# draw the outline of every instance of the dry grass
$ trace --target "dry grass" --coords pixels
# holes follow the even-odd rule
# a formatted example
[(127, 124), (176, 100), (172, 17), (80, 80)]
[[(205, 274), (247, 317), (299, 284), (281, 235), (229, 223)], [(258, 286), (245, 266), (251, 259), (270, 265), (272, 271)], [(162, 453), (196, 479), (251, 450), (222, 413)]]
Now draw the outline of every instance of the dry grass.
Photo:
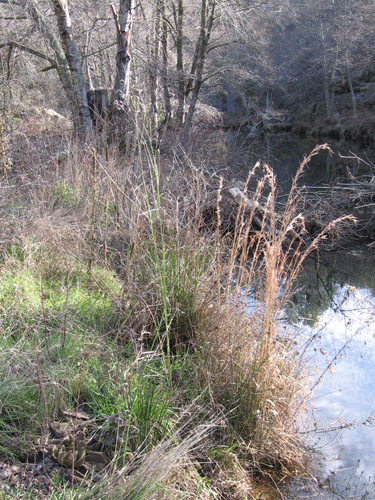
[[(290, 194), (281, 213), (276, 208), (276, 182), (271, 167), (263, 164), (263, 174), (251, 199), (250, 212), (240, 205), (235, 220), (235, 230), (228, 261), (220, 264), (218, 283), (227, 283), (220, 292), (218, 302), (211, 309), (203, 311), (201, 328), (202, 337), (199, 341), (202, 372), (202, 377), (210, 388), (213, 399), (226, 407), (234, 428), (248, 443), (248, 451), (256, 463), (268, 464), (275, 466), (301, 467), (303, 456), (298, 436), (297, 415), (302, 411), (309, 396), (307, 389), (307, 374), (300, 361), (286, 330), (280, 329), (280, 318), (289, 293), (306, 257), (318, 247), (319, 243), (334, 226), (347, 219), (344, 215), (310, 239), (305, 230), (303, 216), (297, 212), (300, 199), (297, 181), (311, 157), (320, 151), (323, 147), (317, 147), (302, 163), (294, 181)], [(263, 206), (262, 226), (254, 233), (253, 222), (258, 206)], [(249, 175), (247, 183), (251, 181), (260, 165), (256, 165)]]
[[(308, 242), (302, 217), (297, 211), (299, 196), (295, 184), (282, 212), (276, 210), (276, 183), (271, 167), (257, 164), (249, 174), (244, 193), (249, 185), (255, 185), (250, 212), (239, 204), (230, 238), (223, 236), (221, 204), (222, 181), (219, 185), (215, 232), (204, 226), (204, 211), (212, 189), (209, 175), (210, 165), (193, 163), (193, 155), (163, 154), (150, 148), (150, 140), (139, 132), (132, 152), (119, 153), (114, 144), (107, 146), (101, 139), (83, 148), (65, 139), (49, 144), (49, 165), (45, 165), (45, 152), (37, 159), (43, 140), (36, 134), (30, 139), (17, 137), (19, 153), (13, 157), (14, 168), (0, 188), (2, 206), (0, 212), (1, 272), (14, 280), (14, 271), (40, 276), (40, 291), (34, 290), (35, 307), (32, 312), (24, 307), (25, 292), (19, 286), (14, 293), (14, 304), (2, 310), (4, 333), (21, 336), (19, 330), (22, 320), (33, 339), (32, 347), (18, 344), (19, 360), (23, 359), (22, 350), (32, 350), (34, 381), (30, 390), (40, 392), (40, 415), (46, 421), (52, 408), (66, 404), (64, 398), (77, 399), (90, 396), (86, 376), (97, 361), (92, 339), (82, 343), (80, 353), (85, 361), (74, 377), (74, 384), (64, 387), (55, 395), (49, 390), (64, 382), (50, 370), (48, 361), (55, 335), (64, 348), (80, 322), (71, 302), (72, 285), (79, 300), (78, 285), (85, 287), (89, 325), (101, 346), (115, 340), (116, 350), (111, 354), (118, 365), (103, 368), (102, 375), (108, 384), (118, 383), (121, 370), (126, 381), (129, 373), (137, 369), (135, 380), (141, 380), (145, 373), (139, 360), (159, 354), (164, 393), (174, 392), (174, 402), (184, 412), (198, 393), (200, 407), (209, 406), (215, 415), (219, 412), (225, 425), (217, 432), (217, 421), (208, 415), (204, 424), (195, 416), (150, 450), (139, 448), (132, 462), (121, 469), (114, 467), (103, 480), (80, 498), (160, 498), (168, 494), (174, 497), (215, 498), (215, 488), (200, 483), (194, 464), (198, 447), (204, 442), (205, 451), (231, 446), (234, 454), (228, 467), (217, 458), (213, 459), (215, 471), (209, 479), (236, 492), (232, 498), (252, 498), (251, 471), (258, 470), (267, 476), (278, 469), (292, 472), (303, 465), (303, 454), (298, 437), (297, 418), (307, 399), (306, 373), (287, 332), (279, 328), (279, 320), (288, 294), (306, 256), (315, 249), (329, 227)], [(56, 312), (48, 301), (47, 282), (58, 282), (64, 298)], [(175, 356), (189, 365), (179, 375), (188, 373), (188, 388), (175, 383)], [(131, 364), (122, 355), (125, 344), (133, 349)], [(261, 226), (254, 230), (254, 219), (259, 220), (258, 206), (263, 206)], [(93, 310), (106, 300), (106, 316)], [(229, 468), (236, 472), (236, 484), (229, 485)], [(179, 491), (173, 490), (170, 479), (181, 485)], [(20, 392), (25, 381), (23, 375), (18, 385)], [(304, 170), (308, 157), (302, 164), (297, 176)], [(31, 145), (33, 154), (25, 154)], [(186, 482), (186, 474), (194, 478)]]

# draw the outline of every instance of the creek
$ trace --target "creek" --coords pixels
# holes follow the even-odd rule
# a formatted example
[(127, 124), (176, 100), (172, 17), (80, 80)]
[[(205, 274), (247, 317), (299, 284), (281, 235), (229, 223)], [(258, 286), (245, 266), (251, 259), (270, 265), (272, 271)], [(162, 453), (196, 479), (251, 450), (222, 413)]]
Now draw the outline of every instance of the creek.
[(247, 152), (245, 162), (239, 165), (235, 160), (231, 162), (232, 166), (242, 178), (246, 178), (249, 169), (259, 160), (263, 161), (271, 165), (276, 175), (280, 193), (289, 191), (293, 177), (301, 161), (313, 150), (316, 145), (327, 143), (331, 147), (331, 152), (324, 150), (311, 159), (301, 179), (306, 186), (313, 186), (333, 182), (339, 177), (346, 177), (349, 169), (351, 174), (358, 175), (371, 172), (375, 175), (375, 148), (363, 148), (357, 145), (330, 139), (304, 138), (288, 133), (263, 136), (263, 138), (250, 138), (242, 136), (228, 136), (227, 140), (235, 154), (239, 150)]
[(291, 303), (286, 312), (287, 321), (292, 325), (294, 334), (312, 369), (311, 386), (313, 394), (309, 418), (303, 429), (306, 445), (311, 449), (311, 478), (305, 482), (295, 481), (286, 494), (287, 499), (312, 497), (324, 499), (334, 499), (349, 498), (353, 500), (375, 499), (375, 272), (375, 253), (372, 249), (356, 247), (346, 251), (339, 251), (320, 257), (318, 270), (312, 259), (308, 260), (298, 282), (298, 289), (292, 297)]
[[(311, 368), (311, 380), (312, 400), (308, 417), (302, 428), (305, 443), (309, 451), (308, 474), (305, 479), (297, 478), (283, 492), (285, 500), (312, 498), (327, 500), (349, 499), (354, 500), (375, 499), (375, 251), (364, 244), (357, 243), (351, 247), (319, 255), (319, 263), (311, 257), (306, 262), (289, 305), (285, 311), (285, 318), (290, 328)], [(310, 187), (333, 182), (339, 177), (375, 173), (375, 150), (365, 150), (351, 144), (313, 139), (303, 139), (289, 134), (267, 136), (261, 140), (254, 138), (241, 139), (241, 145), (246, 147), (248, 152), (247, 167), (254, 165), (258, 159), (270, 164), (276, 174), (280, 193), (288, 193), (292, 178), (304, 156), (310, 153), (317, 144), (328, 142), (333, 152), (322, 151), (311, 160), (300, 181)]]
[[(317, 498), (327, 500), (350, 498), (352, 500), (375, 499), (375, 250), (358, 244), (353, 247), (319, 255), (319, 264), (312, 257), (307, 260), (291, 301), (285, 312), (285, 318), (311, 367), (311, 386), (313, 396), (308, 418), (303, 427), (305, 442), (310, 451), (310, 474), (305, 480), (299, 479), (293, 482), (284, 494), (285, 499)], [(301, 160), (320, 142), (315, 139), (302, 140), (298, 137), (288, 134), (265, 137), (262, 141), (248, 138), (248, 164), (252, 165), (260, 159), (270, 164), (276, 174), (280, 191), (288, 192), (292, 178)], [(375, 173), (375, 151), (370, 149), (364, 150), (354, 145), (328, 141), (333, 153), (323, 151), (312, 159), (301, 180), (308, 187), (334, 182), (337, 177), (344, 177), (351, 174)]]

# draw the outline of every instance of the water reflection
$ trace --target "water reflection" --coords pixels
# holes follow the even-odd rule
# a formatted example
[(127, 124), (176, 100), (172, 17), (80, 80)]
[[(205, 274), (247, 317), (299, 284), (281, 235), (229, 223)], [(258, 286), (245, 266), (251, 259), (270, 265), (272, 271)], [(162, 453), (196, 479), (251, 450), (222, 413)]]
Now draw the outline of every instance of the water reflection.
[[(319, 185), (323, 183), (329, 183), (340, 177), (346, 176), (349, 170), (354, 176), (369, 172), (367, 162), (374, 163), (375, 159), (375, 151), (370, 148), (364, 149), (354, 144), (350, 144), (343, 141), (331, 140), (326, 141), (315, 138), (304, 138), (288, 133), (283, 134), (269, 134), (263, 137), (247, 137), (243, 135), (234, 135), (228, 138), (230, 148), (233, 152), (233, 157), (229, 161), (232, 170), (237, 170), (237, 176), (246, 178), (249, 169), (259, 160), (263, 161), (271, 165), (277, 177), (279, 191), (289, 192), (292, 179), (305, 155), (309, 154), (317, 144), (328, 142), (333, 153), (323, 150), (316, 156), (312, 158), (300, 182), (308, 186)], [(363, 158), (364, 162), (358, 160)]]
[[(375, 297), (375, 251), (365, 248), (356, 248), (346, 251), (338, 251), (323, 255), (313, 255), (305, 261), (304, 269), (299, 278), (294, 294), (291, 299), (291, 303), (287, 309), (289, 322), (294, 323), (302, 319), (305, 323), (313, 325), (323, 313), (330, 308), (340, 310), (341, 307), (348, 312), (348, 304), (340, 306), (340, 301), (344, 300), (341, 295), (344, 285), (348, 284), (353, 287), (360, 289), (366, 289)], [(360, 303), (356, 301), (353, 307), (359, 312)]]
[[(317, 279), (315, 265), (310, 263), (300, 281), (300, 289), (294, 298), (294, 304), (288, 310), (289, 321), (295, 323), (297, 318), (304, 318), (297, 327), (302, 349), (306, 349), (312, 367), (316, 367), (316, 373), (324, 373), (321, 383), (315, 389), (313, 404), (318, 426), (310, 425), (312, 431), (306, 433), (307, 443), (320, 453), (319, 470), (315, 471), (317, 487), (315, 491), (319, 498), (349, 498), (353, 499), (375, 498), (375, 298), (375, 277), (374, 273), (375, 255), (369, 252), (356, 250), (356, 253), (335, 254), (328, 259), (325, 266), (320, 265)], [(305, 339), (314, 339), (310, 343)], [(291, 494), (289, 498), (297, 497)]]

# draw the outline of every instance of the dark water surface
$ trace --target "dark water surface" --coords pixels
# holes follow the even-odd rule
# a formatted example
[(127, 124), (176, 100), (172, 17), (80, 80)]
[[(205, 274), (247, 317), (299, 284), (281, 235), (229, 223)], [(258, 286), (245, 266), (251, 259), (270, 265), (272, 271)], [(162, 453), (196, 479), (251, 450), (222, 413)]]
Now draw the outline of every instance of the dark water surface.
[(324, 150), (310, 160), (300, 182), (309, 186), (319, 185), (323, 183), (330, 183), (336, 179), (348, 176), (348, 171), (355, 176), (365, 173), (375, 173), (375, 148), (369, 148), (365, 149), (357, 145), (335, 140), (311, 138), (304, 138), (291, 134), (278, 134), (276, 135), (269, 135), (261, 139), (257, 138), (247, 138), (243, 136), (238, 137), (232, 141), (233, 150), (240, 149), (247, 150), (246, 159), (246, 164), (240, 167), (245, 178), (249, 169), (259, 160), (268, 163), (273, 169), (277, 177), (277, 182), (282, 191), (288, 192), (293, 177), (302, 160), (318, 145), (326, 143), (331, 148), (331, 152)]

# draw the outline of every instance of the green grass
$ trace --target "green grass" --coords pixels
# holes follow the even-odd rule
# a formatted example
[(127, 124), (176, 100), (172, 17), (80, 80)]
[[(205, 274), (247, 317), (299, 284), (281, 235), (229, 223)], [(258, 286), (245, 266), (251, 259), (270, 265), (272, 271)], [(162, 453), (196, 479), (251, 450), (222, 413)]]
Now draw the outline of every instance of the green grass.
[[(263, 464), (293, 469), (302, 463), (303, 453), (298, 441), (295, 418), (306, 397), (304, 373), (290, 343), (278, 334), (277, 323), (290, 285), (310, 247), (303, 253), (293, 232), (292, 242), (286, 249), (284, 243), (291, 230), (298, 231), (300, 219), (296, 214), (297, 196), (291, 195), (281, 216), (275, 208), (276, 184), (271, 168), (265, 166), (253, 197), (253, 205), (266, 203), (266, 215), (261, 229), (253, 234), (251, 217), (241, 204), (235, 217), (233, 238), (223, 237), (219, 229), (214, 234), (202, 225), (207, 186), (203, 175), (172, 168), (165, 172), (157, 154), (140, 143), (140, 163), (124, 170), (123, 159), (73, 149), (67, 160), (70, 177), (56, 176), (49, 193), (40, 189), (22, 199), (23, 213), (32, 208), (34, 216), (25, 224), (22, 217), (17, 218), (20, 200), (8, 204), (9, 225), (0, 254), (0, 452), (15, 460), (31, 459), (40, 442), (50, 437), (49, 420), (64, 420), (64, 411), (83, 410), (96, 420), (99, 442), (113, 460), (100, 481), (83, 492), (58, 485), (50, 498), (144, 499), (173, 498), (217, 498), (221, 494), (210, 487), (235, 475), (238, 498), (245, 498), (239, 485), (245, 482), (248, 489), (251, 480), (245, 469), (261, 471)], [(213, 463), (213, 470), (202, 478), (199, 459)], [(245, 309), (247, 292), (257, 304), (251, 314)], [(219, 187), (217, 208), (222, 195)], [(248, 176), (255, 175), (258, 164)]]
[(111, 339), (106, 340), (104, 333), (116, 310), (113, 300), (120, 295), (121, 284), (112, 272), (96, 267), (92, 268), (92, 279), (83, 267), (77, 267), (73, 272), (65, 273), (60, 270), (57, 255), (54, 269), (47, 261), (40, 267), (40, 257), (34, 251), (34, 259), (25, 260), (25, 253), (19, 244), (13, 248), (8, 248), (0, 272), (1, 335), (0, 339), (1, 363), (0, 396), (1, 406), (0, 429), (4, 444), (8, 445), (10, 451), (15, 450), (22, 454), (39, 435), (42, 427), (43, 412), (47, 411), (51, 418), (66, 406), (75, 407), (78, 388), (84, 391), (97, 390), (97, 380), (105, 381), (104, 372), (105, 368), (99, 356), (110, 346), (115, 353), (118, 345)]
[(116, 311), (113, 300), (119, 297), (121, 290), (121, 284), (112, 271), (94, 266), (90, 276), (84, 266), (80, 266), (68, 271), (59, 268), (58, 255), (55, 255), (56, 263), (47, 262), (54, 257), (49, 256), (43, 264), (39, 263), (38, 251), (34, 253), (34, 258), (30, 263), (25, 262), (23, 251), (18, 244), (14, 249), (7, 248), (7, 255), (13, 258), (4, 263), (0, 272), (0, 304), (4, 312), (12, 310), (12, 315), (16, 311), (23, 316), (23, 320), (27, 323), (31, 321), (33, 317), (40, 317), (43, 308), (47, 317), (51, 311), (51, 322), (53, 316), (67, 309), (73, 317), (78, 318), (88, 326), (105, 327), (105, 321)]
[(64, 179), (58, 182), (54, 185), (52, 189), (52, 193), (53, 201), (55, 205), (61, 205), (67, 208), (72, 208), (78, 205), (81, 201), (82, 197), (79, 191), (73, 187)]

